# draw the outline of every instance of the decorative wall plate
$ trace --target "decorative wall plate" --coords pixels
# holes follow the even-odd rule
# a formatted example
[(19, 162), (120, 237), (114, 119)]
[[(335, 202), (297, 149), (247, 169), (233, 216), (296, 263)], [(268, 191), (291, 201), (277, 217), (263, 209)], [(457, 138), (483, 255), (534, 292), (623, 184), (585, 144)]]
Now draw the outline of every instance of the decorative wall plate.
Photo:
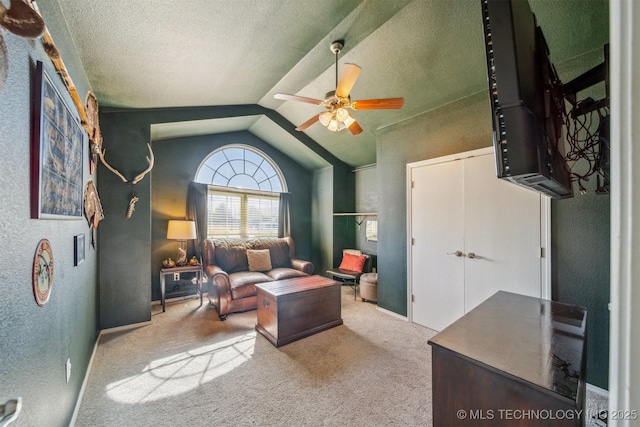
[(53, 279), (54, 267), (54, 261), (52, 249), (50, 243), (47, 239), (42, 239), (38, 244), (34, 258), (32, 272), (32, 280), (33, 290), (36, 302), (39, 306), (44, 306), (47, 302), (50, 296)]

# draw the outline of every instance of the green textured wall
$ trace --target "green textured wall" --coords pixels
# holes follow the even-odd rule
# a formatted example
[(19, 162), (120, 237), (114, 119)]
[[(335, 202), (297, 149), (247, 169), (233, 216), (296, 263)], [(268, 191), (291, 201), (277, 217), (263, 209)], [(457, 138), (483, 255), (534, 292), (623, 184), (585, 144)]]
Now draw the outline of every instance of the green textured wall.
[[(0, 90), (0, 207), (0, 326), (0, 404), (15, 397), (22, 397), (22, 409), (15, 426), (60, 426), (69, 425), (98, 333), (98, 291), (96, 251), (91, 246), (90, 228), (84, 218), (72, 220), (30, 219), (31, 98), (33, 69), (36, 61), (42, 61), (45, 70), (73, 114), (77, 114), (70, 96), (40, 43), (18, 37), (6, 31), (0, 31), (0, 45), (6, 46), (6, 54), (0, 58), (0, 73), (6, 73), (6, 82)], [(44, 307), (36, 305), (32, 289), (32, 265), (37, 244), (44, 237), (50, 241), (54, 257), (53, 283), (50, 298)], [(89, 88), (71, 40), (60, 33), (57, 43), (82, 99)], [(86, 242), (85, 262), (74, 267), (74, 235), (84, 234)], [(65, 381), (65, 361), (70, 358), (72, 366), (70, 381)], [(88, 156), (84, 155), (84, 182), (91, 178), (88, 171)], [(57, 16), (60, 11), (47, 9), (50, 16)]]
[(312, 240), (314, 257), (313, 260), (316, 267), (316, 273), (323, 274), (328, 269), (332, 268), (334, 256), (333, 225), (334, 220), (333, 213), (333, 167), (327, 167), (314, 172), (313, 177), (312, 220)]
[(576, 194), (575, 198), (552, 202), (552, 264), (553, 300), (582, 306), (587, 309), (587, 382), (604, 389), (608, 389), (609, 337), (609, 329), (610, 313), (608, 309), (610, 298), (610, 195), (597, 195), (591, 187), (586, 195)]
[[(582, 196), (574, 185), (574, 198), (552, 202), (552, 266), (553, 300), (583, 306), (588, 310), (587, 325), (587, 382), (603, 389), (608, 389), (609, 341), (610, 262), (610, 195), (595, 195), (596, 175), (584, 184), (588, 192)], [(585, 55), (561, 61), (552, 57), (556, 64), (558, 74), (562, 82), (569, 82), (586, 71), (603, 63), (604, 59), (603, 49), (599, 48)], [(587, 6), (599, 9), (600, 13), (591, 14), (595, 22), (587, 24), (593, 27), (593, 38), (604, 43), (608, 42), (608, 11), (606, 2), (593, 1)], [(580, 100), (589, 97), (598, 100), (605, 98), (605, 83), (601, 82), (582, 91), (578, 95)], [(543, 14), (544, 2), (538, 0), (532, 4), (533, 11), (542, 19), (541, 25), (546, 25)], [(566, 27), (567, 34), (563, 39), (565, 43), (572, 43), (570, 35), (571, 25)], [(578, 163), (576, 170), (582, 173), (589, 169), (582, 163)]]
[[(98, 191), (103, 207), (105, 218), (101, 221), (98, 229), (99, 241), (100, 301), (100, 328), (104, 329), (144, 322), (151, 320), (150, 302), (151, 298), (151, 270), (149, 266), (151, 257), (150, 218), (150, 175), (146, 176), (132, 188), (111, 172), (100, 162), (98, 169)], [(106, 161), (129, 180), (146, 168), (148, 152), (146, 144), (150, 139), (149, 126), (136, 115), (100, 113), (100, 120)], [(139, 199), (135, 206), (135, 211), (129, 220), (125, 217), (133, 190)]]

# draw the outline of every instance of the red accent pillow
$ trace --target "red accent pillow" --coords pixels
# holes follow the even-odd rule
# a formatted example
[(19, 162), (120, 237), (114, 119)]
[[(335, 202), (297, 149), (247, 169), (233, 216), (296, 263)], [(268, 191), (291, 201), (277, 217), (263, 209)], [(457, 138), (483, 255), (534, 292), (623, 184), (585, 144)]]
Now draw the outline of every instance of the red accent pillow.
[(344, 252), (342, 262), (338, 268), (341, 269), (353, 271), (358, 272), (362, 272), (366, 260), (366, 256), (362, 255), (355, 255)]

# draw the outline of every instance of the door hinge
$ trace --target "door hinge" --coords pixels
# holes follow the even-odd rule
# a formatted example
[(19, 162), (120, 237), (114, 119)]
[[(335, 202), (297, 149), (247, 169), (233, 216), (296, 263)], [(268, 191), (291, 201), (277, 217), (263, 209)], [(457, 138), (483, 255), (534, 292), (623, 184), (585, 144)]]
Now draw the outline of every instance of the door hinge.
[(415, 184), (415, 181), (412, 180), (411, 183), (411, 188), (414, 188)]
[(411, 245), (415, 245), (415, 239), (413, 238), (411, 238)]
[(414, 303), (415, 301), (415, 296), (413, 295), (411, 295), (411, 302)]
[(546, 248), (542, 247), (540, 249), (540, 257), (542, 258), (546, 258), (545, 249)]

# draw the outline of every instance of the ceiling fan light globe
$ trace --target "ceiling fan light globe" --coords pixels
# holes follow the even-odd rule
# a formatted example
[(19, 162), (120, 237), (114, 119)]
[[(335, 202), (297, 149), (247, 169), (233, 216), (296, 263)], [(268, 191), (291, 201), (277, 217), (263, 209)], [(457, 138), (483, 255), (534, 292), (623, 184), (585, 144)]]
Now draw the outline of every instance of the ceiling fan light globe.
[(328, 112), (324, 112), (319, 115), (319, 120), (323, 126), (328, 127), (332, 118), (331, 113), (327, 111)]
[(327, 126), (330, 131), (339, 131), (340, 129), (340, 122), (334, 119), (332, 119)]
[(350, 118), (350, 114), (349, 113), (346, 109), (342, 108), (338, 108), (336, 111), (336, 118), (339, 122), (343, 123), (348, 119)]
[(355, 119), (350, 115), (348, 115), (347, 119), (343, 121), (345, 127), (349, 128), (355, 121)]

